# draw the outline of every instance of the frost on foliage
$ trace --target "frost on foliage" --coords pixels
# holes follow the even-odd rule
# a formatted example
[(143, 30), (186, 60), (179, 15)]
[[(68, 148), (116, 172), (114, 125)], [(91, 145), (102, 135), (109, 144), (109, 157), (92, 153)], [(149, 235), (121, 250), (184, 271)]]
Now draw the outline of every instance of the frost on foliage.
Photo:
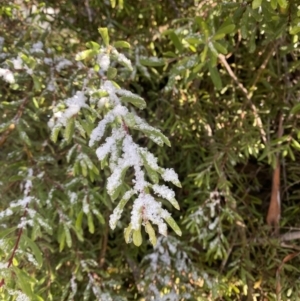
[(18, 58), (12, 60), (13, 65), (15, 70), (19, 70), (23, 68), (23, 62), (20, 56), (16, 57)]
[(150, 194), (140, 194), (138, 198), (134, 202), (131, 217), (132, 228), (138, 230), (140, 227), (142, 222), (141, 218), (143, 217), (144, 220), (148, 220), (157, 225), (160, 233), (167, 236), (167, 227), (163, 219), (169, 217), (170, 213), (166, 210), (161, 208), (161, 203), (157, 202)]
[[(67, 121), (72, 117), (77, 114), (78, 114), (81, 108), (88, 107), (86, 103), (86, 98), (83, 91), (77, 91), (75, 95), (69, 99), (65, 100), (65, 104), (67, 105), (67, 109), (63, 112), (59, 112), (61, 111), (55, 113), (53, 118), (49, 120), (48, 125), (50, 128), (54, 128), (55, 126), (59, 126), (66, 125)], [(54, 119), (56, 119), (56, 125), (54, 120)]]
[(42, 47), (43, 49), (43, 43), (40, 41), (32, 45), (32, 48), (30, 50), (31, 53), (43, 53)]
[(74, 64), (71, 61), (63, 58), (62, 59), (61, 58), (57, 64), (56, 63), (55, 69), (59, 72), (61, 72), (61, 70), (69, 66), (71, 66)]
[[(135, 111), (130, 111), (124, 104), (130, 103), (141, 110), (147, 105), (140, 96), (120, 87), (117, 83), (111, 80), (116, 74), (111, 75), (112, 70), (117, 70), (109, 68), (113, 60), (132, 70), (131, 62), (113, 47), (109, 46), (98, 49), (90, 49), (82, 52), (76, 56), (76, 60), (84, 62), (87, 57), (90, 62), (94, 55), (94, 61), (97, 66), (97, 71), (91, 68), (87, 72), (82, 91), (78, 91), (75, 96), (65, 101), (66, 107), (65, 111), (57, 110), (53, 117), (49, 122), (49, 126), (54, 129), (69, 125), (68, 120), (72, 117), (87, 118), (78, 114), (81, 108), (88, 108), (93, 116), (92, 120), (100, 120), (88, 133), (89, 139), (88, 146), (96, 148), (96, 154), (102, 166), (108, 166), (111, 173), (107, 180), (106, 188), (113, 201), (120, 197), (121, 200), (110, 217), (110, 228), (115, 228), (127, 202), (134, 196), (131, 214), (131, 222), (124, 237), (128, 243), (133, 236), (133, 242), (137, 245), (141, 244), (142, 237), (139, 229), (144, 225), (152, 244), (156, 243), (155, 231), (150, 224), (156, 225), (160, 234), (167, 235), (167, 222), (179, 236), (182, 233), (168, 211), (162, 208), (162, 204), (151, 194), (167, 199), (177, 210), (179, 208), (174, 191), (167, 186), (159, 184), (159, 179), (181, 186), (177, 175), (173, 169), (165, 169), (159, 166), (157, 158), (148, 150), (135, 143), (131, 134), (131, 130), (138, 131), (159, 145), (170, 144), (169, 140), (162, 134), (160, 130), (153, 127), (144, 120), (136, 115)], [(99, 75), (101, 79), (99, 87), (94, 88), (94, 80), (89, 88), (89, 78), (96, 76), (98, 81)], [(81, 133), (87, 131), (76, 119), (75, 126)], [(131, 186), (128, 190), (126, 173), (129, 169), (131, 174)], [(101, 112), (104, 116), (99, 119)], [(87, 207), (84, 211), (88, 212)], [(88, 99), (85, 95), (89, 95)]]
[(12, 84), (13, 83), (15, 82), (14, 76), (12, 72), (8, 69), (6, 69), (0, 68), (0, 77), (2, 77), (4, 81), (5, 81)]
[(97, 60), (99, 65), (103, 71), (107, 71), (108, 67), (109, 69), (110, 63), (110, 59), (109, 55), (105, 54), (101, 53), (103, 54), (98, 55), (98, 56)]
[(119, 63), (131, 70), (133, 69), (132, 66), (131, 61), (127, 58), (126, 58), (124, 54), (120, 53), (114, 48), (112, 51), (112, 54), (116, 59)]
[(30, 298), (25, 294), (19, 291), (15, 290), (8, 289), (8, 291), (7, 289), (8, 293), (12, 296), (15, 296), (16, 297), (15, 301), (30, 301)]
[(144, 257), (142, 263), (145, 268), (142, 272), (145, 276), (140, 281), (139, 285), (144, 288), (145, 295), (145, 299), (158, 301), (165, 300), (172, 300), (176, 301), (193, 299), (198, 296), (192, 283), (193, 283), (204, 277), (198, 273), (189, 256), (187, 251), (175, 237), (169, 236), (167, 237), (159, 237), (157, 243), (152, 253)]

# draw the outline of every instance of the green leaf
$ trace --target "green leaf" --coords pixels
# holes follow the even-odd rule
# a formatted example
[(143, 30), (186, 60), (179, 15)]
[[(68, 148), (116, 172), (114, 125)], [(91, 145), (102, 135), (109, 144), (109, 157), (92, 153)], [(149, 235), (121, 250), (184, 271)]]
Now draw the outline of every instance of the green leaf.
[(144, 66), (148, 66), (152, 67), (163, 66), (165, 65), (165, 60), (161, 58), (153, 57), (141, 57), (139, 60), (140, 64)]
[(50, 139), (55, 143), (56, 143), (58, 136), (59, 133), (61, 128), (63, 127), (61, 126), (57, 126), (57, 125), (53, 128), (52, 129)]
[(153, 183), (157, 184), (159, 181), (159, 177), (157, 172), (152, 169), (151, 168), (148, 164), (144, 164), (144, 166), (148, 175)]
[(169, 200), (169, 201), (174, 207), (175, 208), (178, 210), (180, 210), (180, 207), (177, 200), (174, 198), (172, 199)]
[(211, 78), (217, 90), (221, 90), (222, 88), (222, 82), (218, 71), (216, 67), (212, 67), (209, 63), (209, 70)]
[(27, 236), (23, 234), (21, 238), (24, 242), (25, 243), (28, 245), (32, 252), (38, 264), (39, 268), (43, 265), (43, 257), (41, 252), (39, 248), (36, 243)]
[(75, 128), (75, 122), (74, 117), (72, 117), (68, 119), (67, 122), (64, 134), (65, 140), (66, 138), (67, 143), (70, 143), (73, 137), (74, 132)]
[(98, 28), (98, 32), (99, 32), (102, 38), (105, 45), (105, 46), (109, 46), (109, 40), (108, 29), (106, 28)]
[(120, 193), (121, 193), (122, 188), (122, 184), (120, 184), (114, 191), (111, 196), (111, 200), (114, 201), (118, 198)]
[(34, 296), (32, 290), (31, 291), (30, 279), (24, 272), (16, 267), (13, 267), (13, 270), (17, 277), (17, 283), (23, 293), (24, 293), (31, 299), (29, 300), (34, 300)]
[(86, 163), (85, 160), (81, 159), (80, 160), (79, 162), (81, 167), (82, 173), (82, 175), (85, 177), (87, 177), (88, 173), (88, 168)]
[(295, 149), (300, 150), (300, 146), (299, 142), (292, 138), (292, 145)]
[(157, 242), (157, 240), (155, 232), (150, 222), (146, 222), (145, 227), (145, 229), (149, 236), (149, 239), (152, 245), (155, 246)]
[(94, 209), (93, 212), (93, 213), (97, 218), (100, 224), (103, 225), (105, 224), (105, 220), (103, 216), (99, 211)]
[(94, 124), (89, 120), (80, 120), (80, 123), (85, 131), (86, 131), (89, 136), (90, 136), (91, 133), (94, 128)]
[(60, 224), (58, 231), (58, 238), (59, 248), (59, 252), (60, 252), (64, 249), (65, 243), (65, 232), (63, 228), (63, 225)]
[(156, 143), (162, 147), (164, 142), (167, 146), (171, 147), (171, 144), (168, 138), (159, 131), (155, 129), (149, 130), (139, 129), (148, 136), (147, 137), (151, 138), (150, 139)]
[(102, 89), (98, 90), (94, 92), (91, 94), (93, 98), (100, 98), (105, 97), (109, 95), (107, 91), (105, 90), (100, 90)]
[(165, 220), (168, 224), (174, 231), (177, 235), (181, 236), (182, 234), (182, 233), (179, 227), (175, 221), (171, 216), (168, 217), (163, 219), (165, 219)]
[(1, 229), (0, 234), (0, 239), (3, 239), (8, 235), (12, 233), (14, 233), (17, 228), (18, 227), (13, 227), (11, 228), (5, 229)]
[(77, 216), (76, 220), (75, 225), (76, 230), (80, 230), (78, 231), (82, 230), (82, 226), (83, 216), (84, 214), (82, 210), (81, 210)]
[(124, 233), (125, 241), (128, 245), (129, 242), (130, 244), (132, 240), (132, 227), (131, 222), (128, 227), (124, 229)]
[(288, 153), (290, 157), (293, 161), (295, 161), (295, 157), (293, 152), (290, 146), (288, 144), (287, 149)]
[(141, 229), (137, 229), (139, 230), (133, 230), (133, 242), (135, 246), (139, 247), (142, 243), (142, 238)]
[(73, 168), (73, 171), (74, 175), (79, 175), (80, 173), (80, 165), (79, 161), (75, 161)]
[(274, 8), (274, 11), (277, 7), (277, 0), (271, 0), (271, 6), (273, 10)]
[(66, 240), (67, 245), (70, 249), (72, 245), (72, 241), (71, 237), (70, 230), (67, 226), (68, 225), (64, 224), (64, 229)]
[(296, 26), (291, 27), (289, 31), (290, 34), (293, 35), (297, 35), (300, 31), (300, 26), (296, 25)]
[(288, 4), (287, 0), (277, 0), (278, 3), (280, 7), (284, 9), (287, 8)]
[(26, 132), (22, 129), (19, 129), (18, 127), (18, 129), (20, 140), (24, 142), (27, 146), (31, 146), (31, 142), (29, 137)]
[(119, 8), (120, 10), (123, 9), (124, 5), (124, 0), (119, 0), (118, 3)]
[(129, 49), (131, 47), (129, 43), (125, 41), (117, 41), (113, 43), (113, 46), (116, 48), (125, 48)]
[[(15, 128), (14, 122), (13, 124), (12, 121), (10, 121), (0, 124), (0, 133), (4, 132), (5, 131), (11, 127)], [(3, 105), (3, 102), (2, 103)]]
[(291, 110), (290, 113), (293, 114), (297, 114), (300, 110), (300, 103), (296, 104)]
[(227, 34), (229, 34), (233, 32), (235, 28), (235, 25), (233, 24), (227, 24), (229, 25), (224, 25), (223, 27), (223, 25), (218, 29), (213, 38), (215, 39), (213, 40), (217, 40), (222, 38)]
[(128, 93), (128, 95), (125, 95), (121, 97), (121, 101), (126, 102), (128, 102), (132, 104), (140, 109), (144, 109), (146, 107), (146, 103), (143, 98), (142, 98), (139, 96), (132, 93)]
[(101, 174), (100, 173), (97, 167), (93, 164), (92, 165), (92, 171), (97, 175)]
[(116, 4), (116, 0), (110, 0), (111, 6), (113, 8), (115, 8)]
[(133, 113), (128, 113), (124, 116), (124, 120), (127, 126), (130, 127), (134, 127), (136, 124), (135, 118)]
[(90, 59), (96, 55), (97, 55), (98, 51), (97, 51), (93, 49), (90, 49), (83, 51), (77, 54), (75, 58), (75, 60), (79, 61), (82, 60), (86, 59)]
[(262, 0), (253, 0), (252, 4), (252, 8), (255, 9), (259, 8), (261, 6)]
[[(131, 190), (129, 193), (129, 194), (126, 199), (124, 198), (122, 198), (115, 209), (117, 211), (121, 213), (119, 214), (121, 214), (125, 206), (130, 199), (135, 193), (134, 190)], [(114, 229), (113, 227), (112, 229)]]
[(226, 55), (228, 53), (226, 48), (221, 44), (215, 41), (214, 40), (213, 44), (215, 48), (218, 52), (223, 54)]
[(90, 211), (87, 215), (88, 221), (88, 225), (89, 231), (92, 235), (94, 233), (95, 229), (93, 219), (92, 213), (91, 215)]
[(86, 43), (86, 47), (94, 50), (98, 51), (101, 47), (98, 43), (91, 41)]
[(183, 51), (183, 45), (178, 36), (174, 31), (170, 31), (169, 34), (169, 36), (171, 40), (176, 48), (180, 53)]
[(112, 80), (116, 77), (117, 73), (117, 69), (112, 67), (109, 67), (107, 71), (107, 76), (108, 80)]
[(79, 132), (83, 139), (86, 139), (86, 132), (78, 120), (75, 120), (75, 127)]

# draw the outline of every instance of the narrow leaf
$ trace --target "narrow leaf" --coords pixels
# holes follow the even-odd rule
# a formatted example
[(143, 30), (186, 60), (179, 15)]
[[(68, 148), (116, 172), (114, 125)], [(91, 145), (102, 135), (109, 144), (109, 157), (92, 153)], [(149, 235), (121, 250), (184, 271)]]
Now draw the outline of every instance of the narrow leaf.
[(262, 0), (253, 0), (252, 4), (252, 8), (255, 9), (259, 8), (261, 6)]
[(277, 0), (278, 3), (280, 7), (284, 9), (287, 8), (288, 3), (287, 0)]
[(124, 102), (128, 102), (132, 104), (140, 109), (144, 109), (146, 107), (146, 103), (143, 98), (140, 97), (132, 93), (131, 95), (126, 96), (122, 96), (121, 99)]
[(165, 220), (168, 224), (174, 231), (177, 235), (181, 236), (182, 234), (182, 233), (179, 227), (175, 221), (170, 215), (169, 217), (165, 218)]
[(68, 119), (65, 130), (64, 134), (65, 140), (66, 138), (67, 143), (70, 143), (71, 139), (72, 140), (74, 132), (75, 126), (75, 122), (73, 117), (72, 117)]
[(98, 43), (91, 41), (86, 43), (86, 47), (94, 50), (99, 50), (101, 47)]
[(109, 67), (107, 71), (107, 76), (108, 80), (112, 80), (116, 77), (117, 73), (117, 69), (112, 67)]
[(163, 66), (165, 65), (165, 61), (166, 60), (155, 57), (141, 57), (139, 61), (141, 65), (146, 66), (155, 67), (159, 66)]
[(155, 232), (150, 222), (147, 222), (145, 226), (145, 229), (149, 236), (150, 241), (153, 246), (155, 246), (157, 242), (157, 240)]
[(230, 25), (222, 26), (217, 30), (217, 31), (214, 36), (214, 39), (218, 39), (219, 37), (223, 37), (227, 34), (229, 34), (233, 32), (235, 28), (235, 25), (233, 24), (228, 24)]
[(169, 34), (169, 36), (171, 40), (176, 48), (180, 53), (183, 51), (183, 45), (178, 36), (174, 31), (170, 31)]
[(131, 47), (129, 43), (125, 41), (117, 41), (113, 43), (113, 46), (116, 48), (125, 48), (129, 49)]
[(217, 90), (221, 90), (222, 88), (222, 82), (218, 71), (216, 67), (211, 67), (213, 66), (209, 65), (209, 70), (211, 78)]
[(88, 220), (88, 225), (89, 231), (92, 235), (93, 234), (95, 230), (92, 214), (90, 213), (87, 214)]
[(142, 243), (142, 238), (141, 229), (137, 229), (139, 230), (133, 230), (133, 242), (135, 246), (139, 247)]
[(109, 40), (108, 29), (106, 28), (98, 28), (98, 32), (99, 32), (102, 38), (105, 45), (105, 46), (109, 46)]
[(37, 262), (39, 267), (41, 267), (43, 263), (43, 257), (41, 252), (39, 248), (36, 243), (27, 236), (23, 234), (21, 239), (28, 245), (32, 252)]
[(80, 60), (89, 59), (93, 57), (97, 54), (98, 51), (96, 51), (93, 49), (89, 49), (81, 52), (76, 55), (75, 60), (80, 61)]
[(79, 231), (82, 230), (82, 225), (83, 215), (83, 211), (81, 210), (77, 217), (75, 224), (76, 231), (77, 230)]
[(71, 233), (70, 235), (70, 230), (66, 225), (65, 223), (64, 225), (64, 229), (66, 240), (67, 245), (70, 249), (72, 245)]
[(124, 229), (124, 234), (125, 240), (127, 244), (131, 242), (132, 240), (132, 227), (131, 222), (128, 227)]

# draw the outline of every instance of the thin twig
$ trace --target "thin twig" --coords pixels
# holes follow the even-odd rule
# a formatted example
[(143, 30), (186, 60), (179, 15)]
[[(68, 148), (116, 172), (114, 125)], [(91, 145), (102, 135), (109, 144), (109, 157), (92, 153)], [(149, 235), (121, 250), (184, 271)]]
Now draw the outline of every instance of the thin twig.
[(16, 114), (12, 120), (11, 119), (11, 123), (9, 127), (0, 137), (0, 146), (2, 146), (3, 145), (10, 134), (15, 128), (15, 126), (19, 121), (25, 109), (25, 105), (26, 105), (28, 101), (28, 97), (25, 97), (22, 102), (18, 109)]
[[(7, 270), (12, 265), (13, 261), (14, 258), (19, 245), (20, 241), (23, 231), (23, 227), (21, 227), (18, 232), (17, 239), (12, 252), (9, 258), (7, 266)], [(21, 219), (25, 218), (27, 214), (28, 203), (27, 203), (22, 217)], [(2, 280), (0, 282), (0, 289), (5, 283), (5, 281), (3, 277)]]
[(257, 109), (255, 105), (253, 104), (251, 99), (252, 97), (252, 93), (248, 91), (238, 79), (232, 70), (226, 59), (224, 55), (220, 54), (219, 53), (218, 57), (230, 76), (235, 82), (239, 88), (243, 93), (245, 97), (249, 103), (253, 112), (256, 123), (257, 124), (260, 131), (261, 137), (263, 141), (266, 145), (267, 142), (265, 129), (264, 131), (263, 126), (263, 125)]

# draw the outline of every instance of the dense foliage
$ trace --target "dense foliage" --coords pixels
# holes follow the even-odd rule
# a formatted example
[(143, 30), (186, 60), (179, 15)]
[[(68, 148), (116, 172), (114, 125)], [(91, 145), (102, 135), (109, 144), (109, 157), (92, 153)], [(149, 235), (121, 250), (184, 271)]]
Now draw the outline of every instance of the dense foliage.
[[(2, 300), (294, 300), (300, 299), (299, 274), (299, 221), (300, 171), (298, 164), (300, 146), (298, 74), (299, 64), (300, 3), (294, 0), (214, 1), (156, 0), (16, 1), (4, 0), (0, 7), (0, 192), (1, 199), (0, 216), (0, 292)], [(273, 183), (273, 170), (280, 176), (282, 207), (279, 233), (266, 224)]]

